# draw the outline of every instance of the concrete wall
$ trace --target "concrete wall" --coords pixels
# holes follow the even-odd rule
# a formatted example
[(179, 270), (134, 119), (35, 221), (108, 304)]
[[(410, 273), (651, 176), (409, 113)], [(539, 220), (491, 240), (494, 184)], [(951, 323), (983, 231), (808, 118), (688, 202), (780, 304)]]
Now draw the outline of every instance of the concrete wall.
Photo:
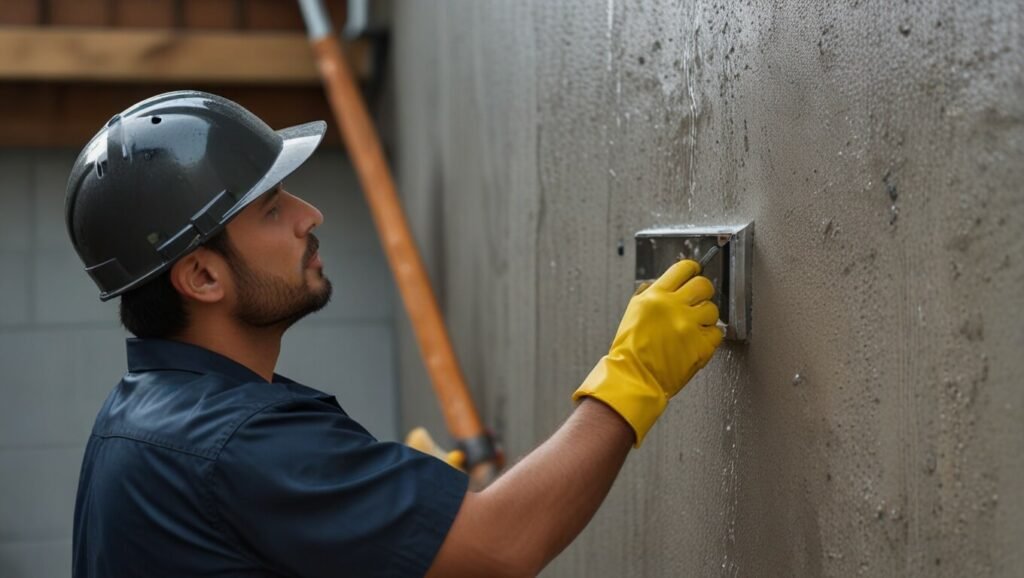
[[(925, 576), (1022, 575), (1024, 522), (1024, 256), (1024, 24), (1019, 3), (1005, 0), (896, 2), (620, 2), (478, 2), (398, 2), (394, 27), (399, 182), (441, 294), (456, 348), (488, 422), (497, 427), (515, 457), (547, 437), (571, 410), (569, 394), (605, 351), (632, 288), (633, 233), (652, 226), (756, 220), (752, 341), (747, 345), (727, 345), (672, 404), (643, 448), (633, 453), (609, 498), (582, 537), (547, 571), (550, 576)], [(401, 347), (403, 425), (440, 424), (407, 332)]]
[[(0, 381), (0, 576), (14, 578), (53, 578), (70, 575), (72, 515), (81, 458), (96, 412), (125, 369), (124, 332), (118, 327), (116, 302), (99, 303), (96, 288), (86, 276), (65, 232), (63, 206), (66, 177), (78, 151), (4, 151), (0, 151), (0, 370), (4, 376)], [(320, 233), (325, 270), (335, 285), (334, 301), (323, 311), (295, 326), (285, 339), (278, 372), (335, 394), (342, 405), (378, 437), (395, 439), (397, 415), (392, 282), (353, 173), (340, 150), (320, 152), (286, 182), (289, 189), (317, 205), (326, 216)]]

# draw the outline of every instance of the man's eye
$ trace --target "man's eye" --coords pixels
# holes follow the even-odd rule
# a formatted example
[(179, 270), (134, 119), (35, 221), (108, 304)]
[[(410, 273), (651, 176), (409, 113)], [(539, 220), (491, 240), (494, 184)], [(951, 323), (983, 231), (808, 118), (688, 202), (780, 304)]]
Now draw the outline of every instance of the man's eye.
[(267, 211), (266, 215), (269, 217), (275, 217), (278, 215), (279, 211), (278, 207), (274, 205), (271, 209)]

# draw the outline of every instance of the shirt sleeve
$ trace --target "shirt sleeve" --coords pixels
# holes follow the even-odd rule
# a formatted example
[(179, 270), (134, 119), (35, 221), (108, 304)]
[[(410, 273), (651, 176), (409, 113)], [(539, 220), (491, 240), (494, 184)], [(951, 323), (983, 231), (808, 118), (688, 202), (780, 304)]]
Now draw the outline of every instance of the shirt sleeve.
[(254, 415), (241, 425), (223, 448), (212, 473), (211, 486), (221, 524), (253, 556), (270, 569), (283, 574), (305, 576), (422, 576), (429, 569), (460, 507), (468, 485), (468, 477), (442, 461), (397, 443), (379, 442), (335, 406), (321, 400), (303, 399), (277, 404)]

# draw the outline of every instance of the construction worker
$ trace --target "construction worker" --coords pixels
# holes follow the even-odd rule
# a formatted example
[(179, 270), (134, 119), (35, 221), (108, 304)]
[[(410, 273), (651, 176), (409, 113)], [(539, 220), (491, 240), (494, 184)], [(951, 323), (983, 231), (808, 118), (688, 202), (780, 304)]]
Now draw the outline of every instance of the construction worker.
[(100, 409), (83, 458), (74, 519), (73, 574), (78, 577), (137, 576), (520, 576), (536, 574), (580, 532), (602, 502), (631, 447), (639, 446), (666, 404), (710, 358), (722, 339), (711, 285), (693, 261), (681, 261), (630, 301), (611, 347), (572, 396), (578, 405), (556, 433), (482, 492), (467, 492), (467, 476), (440, 460), (399, 444), (378, 441), (346, 414), (333, 397), (274, 373), (282, 336), (293, 323), (328, 304), (332, 285), (324, 274), (314, 230), (324, 222), (321, 212), (286, 189), (281, 181), (311, 156), (326, 127), (322, 121), (276, 131), (236, 103), (208, 93), (185, 91), (154, 96), (113, 117), (86, 146), (73, 166), (67, 189), (66, 216), (70, 239), (105, 300), (120, 296), (120, 320), (135, 337), (127, 341), (128, 370)]

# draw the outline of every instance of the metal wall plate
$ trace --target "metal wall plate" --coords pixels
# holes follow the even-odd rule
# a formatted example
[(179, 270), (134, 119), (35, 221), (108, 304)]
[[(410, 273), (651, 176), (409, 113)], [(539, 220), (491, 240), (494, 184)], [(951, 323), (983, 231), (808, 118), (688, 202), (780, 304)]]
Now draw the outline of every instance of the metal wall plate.
[(712, 281), (716, 291), (714, 300), (720, 311), (720, 323), (724, 326), (726, 339), (746, 342), (749, 338), (751, 323), (751, 282), (753, 222), (734, 226), (660, 228), (636, 232), (636, 284), (653, 281), (678, 260), (687, 259), (701, 260), (713, 246), (718, 246), (721, 250), (707, 264), (702, 273)]

